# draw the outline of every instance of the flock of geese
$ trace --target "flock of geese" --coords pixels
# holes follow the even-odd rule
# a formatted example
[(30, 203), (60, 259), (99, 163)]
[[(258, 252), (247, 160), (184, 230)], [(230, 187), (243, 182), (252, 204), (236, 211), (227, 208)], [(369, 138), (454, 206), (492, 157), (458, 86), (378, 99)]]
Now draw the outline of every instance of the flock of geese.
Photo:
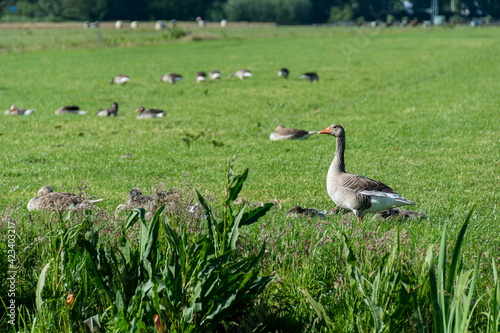
[[(147, 109), (140, 105), (136, 110), (137, 115), (137, 119), (147, 119), (158, 118), (166, 116), (166, 112), (162, 110), (153, 108)], [(215, 69), (210, 71), (208, 75), (203, 71), (197, 72), (195, 78), (198, 83), (209, 80), (213, 81), (222, 79), (221, 71)], [(87, 111), (81, 110), (79, 106), (75, 105), (67, 105), (59, 108), (55, 111), (55, 115), (70, 114), (78, 114), (80, 115), (87, 114)], [(32, 114), (37, 110), (21, 108), (13, 104), (9, 109), (5, 111), (5, 115), (23, 115), (27, 116)], [(115, 100), (110, 108), (97, 111), (96, 116), (117, 116), (118, 110), (118, 104)], [(172, 73), (168, 73), (160, 77), (160, 82), (166, 82), (173, 84), (183, 79), (182, 74)], [(228, 79), (236, 77), (242, 80), (253, 76), (252, 72), (247, 69), (241, 69), (228, 75)], [(125, 74), (119, 74), (111, 79), (110, 84), (123, 85), (131, 81), (130, 77)], [(319, 82), (319, 77), (317, 73), (313, 72), (307, 72), (300, 76), (300, 78), (309, 80), (311, 83), (315, 81)], [(281, 68), (278, 72), (278, 77), (288, 79), (290, 71), (286, 68)], [(279, 138), (276, 140), (281, 140), (284, 138)], [(272, 139), (270, 140), (277, 141)]]
[[(424, 216), (423, 214), (396, 209), (402, 206), (416, 204), (401, 196), (388, 186), (381, 182), (359, 175), (347, 173), (345, 169), (344, 154), (346, 144), (344, 128), (340, 125), (334, 124), (320, 131), (308, 131), (300, 129), (288, 128), (280, 124), (270, 135), (270, 141), (293, 140), (304, 140), (315, 134), (326, 134), (332, 136), (336, 139), (336, 147), (333, 160), (329, 168), (326, 179), (327, 192), (333, 202), (342, 210), (351, 211), (358, 219), (358, 224), (365, 214), (381, 212), (391, 210), (384, 215), (389, 216), (394, 212), (405, 217)], [(70, 207), (80, 207), (102, 201), (102, 199), (94, 200), (82, 200), (78, 195), (67, 192), (54, 192), (50, 186), (44, 186), (38, 191), (37, 196), (31, 199), (28, 204), (28, 210), (47, 209), (51, 208), (66, 209)], [(117, 207), (117, 212), (137, 207), (152, 210), (157, 207), (162, 198), (164, 204), (169, 195), (151, 196), (144, 196), (138, 188), (133, 188), (129, 194), (128, 203)], [(136, 111), (138, 119), (158, 118), (166, 115), (165, 111), (157, 109), (146, 109), (141, 105)], [(303, 208), (299, 206), (295, 206), (288, 212), (288, 216), (324, 216), (324, 213), (311, 208)], [(203, 82), (209, 79), (213, 81), (221, 79), (221, 72), (217, 70), (211, 70), (207, 78), (206, 73), (201, 71), (196, 74), (196, 82)], [(55, 111), (56, 115), (65, 114), (83, 114), (87, 113), (75, 105), (60, 107)], [(12, 115), (31, 115), (35, 110), (31, 109), (22, 109), (13, 105), (4, 113)], [(114, 102), (110, 108), (98, 111), (97, 116), (116, 116), (118, 111), (118, 103)], [(252, 76), (251, 70), (241, 69), (229, 75), (228, 79), (235, 77), (243, 80)], [(161, 76), (160, 81), (168, 82), (174, 84), (183, 78), (180, 74), (170, 73)], [(123, 85), (130, 81), (130, 77), (121, 74), (114, 77), (109, 83)], [(319, 81), (319, 76), (313, 72), (303, 73), (300, 78), (306, 79), (312, 82)], [(281, 68), (278, 72), (278, 76), (287, 79), (291, 73), (287, 68)], [(279, 205), (279, 201), (275, 200), (274, 205)]]

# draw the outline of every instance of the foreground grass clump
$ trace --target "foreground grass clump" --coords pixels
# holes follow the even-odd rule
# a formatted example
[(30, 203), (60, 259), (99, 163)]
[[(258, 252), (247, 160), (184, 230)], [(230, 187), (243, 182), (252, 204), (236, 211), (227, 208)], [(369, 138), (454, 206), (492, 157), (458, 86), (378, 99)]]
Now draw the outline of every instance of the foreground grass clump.
[(273, 276), (261, 277), (258, 264), (264, 254), (265, 246), (257, 253), (242, 255), (236, 248), (241, 227), (255, 223), (271, 208), (272, 203), (246, 212), (245, 205), (234, 213), (231, 204), (240, 192), (248, 174), (248, 169), (241, 175), (234, 174), (230, 163), (227, 176), (227, 196), (224, 202), (224, 211), (221, 222), (217, 220), (205, 199), (198, 192), (198, 197), (205, 212), (207, 224), (200, 233), (188, 233), (189, 226), (184, 219), (176, 229), (163, 212), (163, 206), (156, 211), (148, 226), (144, 209), (134, 209), (121, 229), (119, 241), (114, 242), (102, 235), (102, 230), (96, 226), (92, 212), (86, 211), (82, 222), (75, 224), (70, 212), (64, 220), (59, 212), (59, 230), (53, 235), (45, 236), (45, 241), (54, 249), (47, 257), (37, 281), (35, 308), (28, 305), (20, 309), (17, 325), (20, 329), (34, 331), (83, 331), (94, 328), (116, 332), (136, 332), (140, 330), (152, 331), (153, 327), (171, 332), (211, 332), (229, 318), (248, 312), (255, 300), (271, 280)]

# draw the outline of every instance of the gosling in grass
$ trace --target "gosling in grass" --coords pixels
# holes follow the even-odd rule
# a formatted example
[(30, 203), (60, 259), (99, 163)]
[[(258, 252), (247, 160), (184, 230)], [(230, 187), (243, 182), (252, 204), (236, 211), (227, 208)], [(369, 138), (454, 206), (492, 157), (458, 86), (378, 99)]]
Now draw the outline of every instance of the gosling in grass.
[(174, 84), (179, 81), (183, 79), (182, 75), (175, 73), (169, 73), (164, 75), (163, 74), (160, 78), (160, 81), (167, 82), (171, 84)]
[(141, 190), (138, 188), (132, 188), (129, 194), (127, 203), (118, 205), (115, 211), (115, 216), (117, 216), (120, 212), (129, 210), (135, 208), (142, 208), (149, 213), (148, 217), (157, 210), (161, 205), (165, 204), (165, 211), (173, 211), (179, 206), (180, 196), (179, 192), (167, 191), (157, 191), (155, 195), (143, 195)]
[(118, 108), (118, 104), (117, 102), (113, 102), (112, 106), (110, 108), (103, 110), (101, 110), (97, 112), (97, 116), (117, 116)]
[(82, 115), (87, 113), (87, 111), (80, 110), (79, 106), (74, 105), (70, 105), (68, 106), (64, 106), (56, 110), (55, 113), (56, 115), (67, 114), (77, 114)]
[(49, 186), (43, 186), (38, 192), (36, 197), (32, 198), (29, 202), (27, 206), (29, 211), (44, 209), (51, 209), (66, 210), (72, 208), (80, 208), (85, 207), (98, 202), (102, 201), (103, 199), (90, 200), (81, 198), (81, 197), (75, 194), (67, 192), (53, 192), (53, 189)]
[(319, 217), (323, 218), (325, 217), (325, 213), (318, 210), (314, 208), (302, 208), (301, 206), (295, 205), (297, 206), (294, 206), (288, 211), (286, 216), (289, 217)]
[(120, 75), (116, 75), (111, 81), (110, 84), (114, 84), (121, 85), (128, 83), (130, 81), (130, 77), (128, 75), (122, 74), (118, 74)]
[(31, 114), (36, 111), (33, 109), (28, 109), (20, 108), (15, 105), (12, 105), (9, 110), (7, 110), (5, 111), (5, 115), (24, 115), (26, 116)]
[(142, 106), (140, 106), (136, 111), (137, 115), (137, 119), (149, 119), (165, 117), (166, 116), (166, 112), (162, 110), (156, 109), (146, 109)]
[(247, 204), (248, 206), (257, 207), (262, 207), (266, 204), (268, 203), (272, 203), (274, 205), (272, 209), (282, 209), (281, 202), (277, 199), (273, 199), (268, 202), (259, 201), (250, 203), (246, 199), (242, 197), (239, 197), (234, 200), (233, 205), (240, 205)]

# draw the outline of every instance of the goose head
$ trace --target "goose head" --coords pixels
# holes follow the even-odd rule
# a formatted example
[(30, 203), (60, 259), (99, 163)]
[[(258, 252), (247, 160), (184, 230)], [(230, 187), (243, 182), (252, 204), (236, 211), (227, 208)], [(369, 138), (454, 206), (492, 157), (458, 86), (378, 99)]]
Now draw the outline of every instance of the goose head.
[(37, 194), (38, 197), (40, 197), (48, 194), (53, 192), (53, 189), (49, 186), (42, 186), (44, 187), (40, 188)]
[(135, 112), (139, 114), (140, 114), (145, 111), (145, 108), (143, 106), (139, 106), (136, 110)]
[(318, 132), (318, 134), (328, 134), (338, 138), (341, 137), (345, 136), (345, 132), (342, 126), (337, 124), (334, 124)]

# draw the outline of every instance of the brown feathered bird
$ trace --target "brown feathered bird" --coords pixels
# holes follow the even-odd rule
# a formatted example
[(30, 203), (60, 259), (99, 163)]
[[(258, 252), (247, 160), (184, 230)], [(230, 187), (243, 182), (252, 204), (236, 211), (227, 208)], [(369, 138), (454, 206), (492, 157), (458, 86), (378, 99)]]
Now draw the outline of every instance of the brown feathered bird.
[(317, 131), (307, 131), (299, 129), (289, 128), (287, 128), (280, 124), (281, 125), (278, 125), (273, 133), (271, 133), (270, 138), (271, 141), (276, 141), (292, 139), (298, 140), (302, 140), (306, 139), (311, 135), (317, 133)]
[(99, 199), (93, 200), (83, 199), (82, 197), (72, 193), (66, 192), (53, 192), (53, 189), (49, 186), (43, 186), (38, 192), (36, 197), (32, 198), (29, 202), (27, 207), (29, 211), (37, 210), (42, 209), (51, 209), (66, 210), (72, 207), (77, 208), (83, 207), (87, 205), (102, 201), (104, 199)]

